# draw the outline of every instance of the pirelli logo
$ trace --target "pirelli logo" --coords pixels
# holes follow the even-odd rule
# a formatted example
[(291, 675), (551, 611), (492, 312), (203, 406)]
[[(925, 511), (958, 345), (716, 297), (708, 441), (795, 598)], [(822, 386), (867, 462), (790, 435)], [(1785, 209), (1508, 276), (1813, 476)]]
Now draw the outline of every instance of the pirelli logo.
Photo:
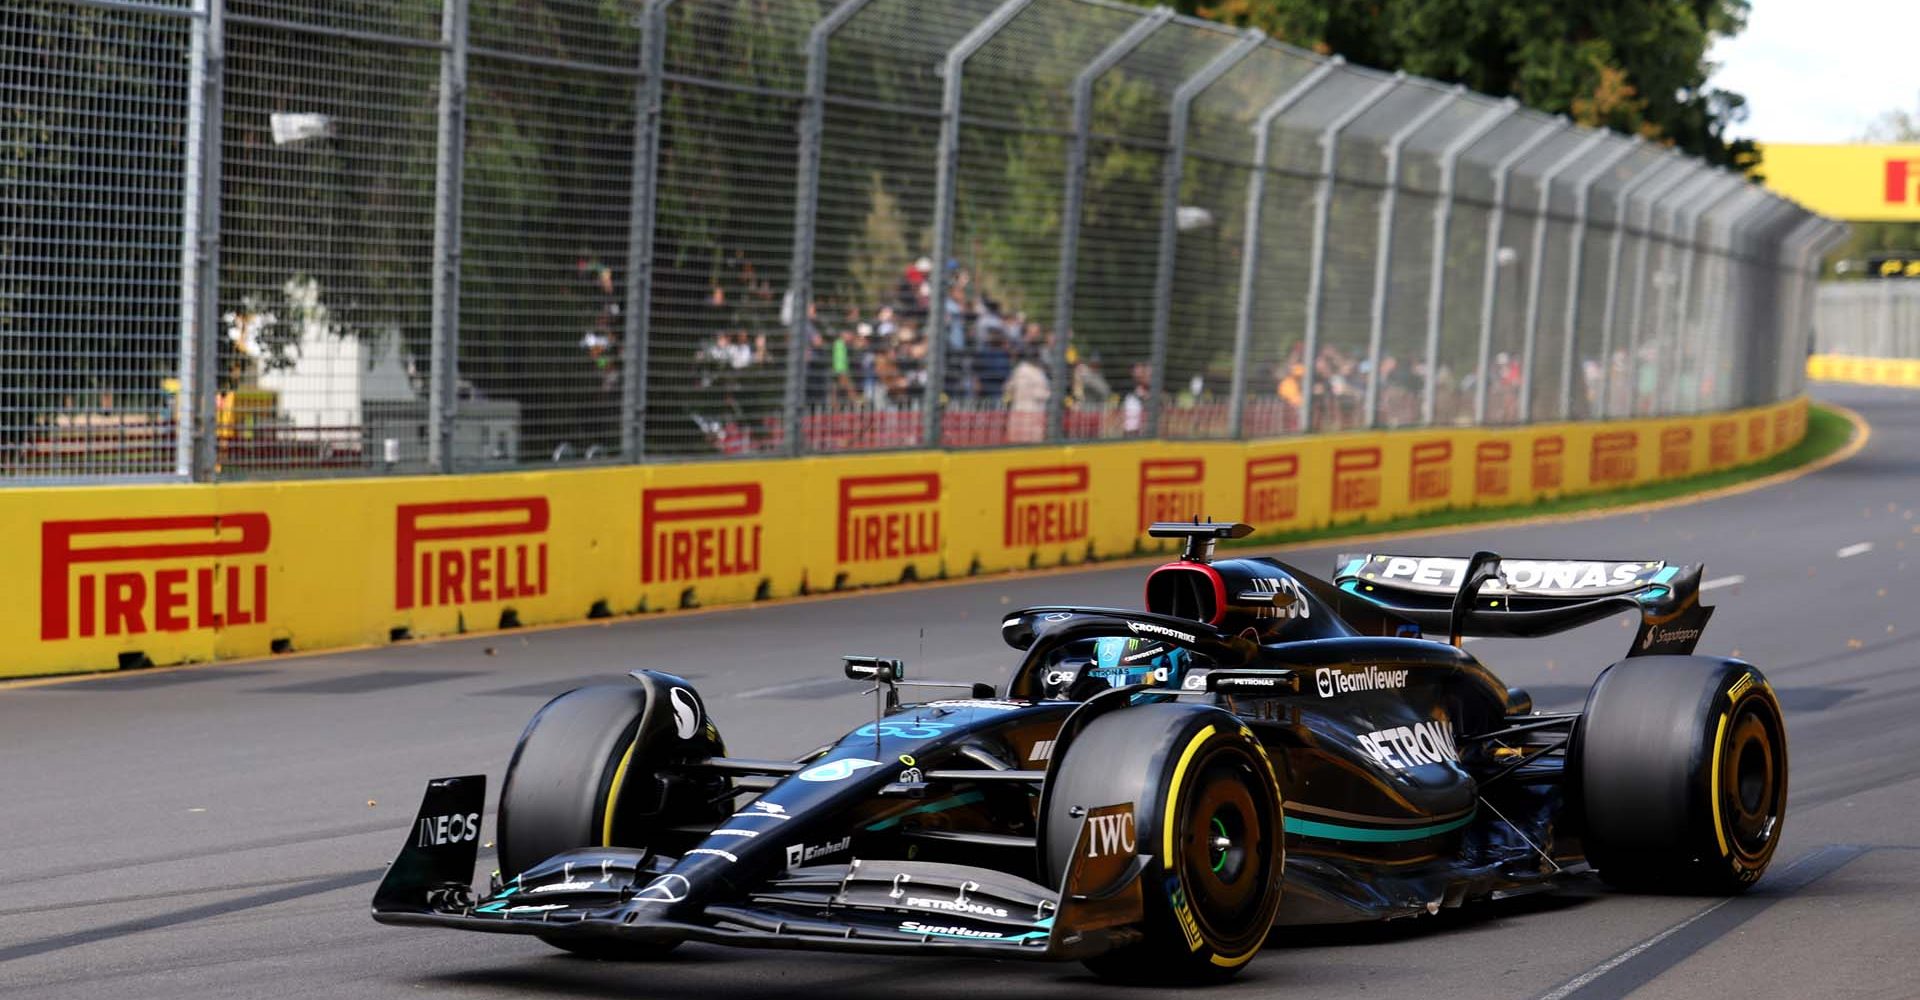
[(100, 519), (43, 522), (41, 533), (41, 639), (45, 641), (217, 629), (264, 623), (269, 613), (267, 554), (272, 535), (268, 513), (253, 513)]
[(1444, 501), (1452, 494), (1451, 470), (1452, 446), (1451, 441), (1434, 441), (1414, 444), (1411, 450), (1408, 483), (1408, 498), (1410, 502)]
[(1664, 428), (1661, 432), (1659, 442), (1659, 476), (1664, 477), (1686, 476), (1692, 472), (1692, 451), (1693, 431), (1690, 426)]
[(1775, 448), (1784, 447), (1788, 442), (1796, 440), (1803, 434), (1798, 423), (1804, 416), (1804, 411), (1796, 406), (1775, 411), (1773, 418), (1773, 432), (1772, 443)]
[(839, 564), (907, 559), (937, 554), (941, 544), (940, 510), (941, 482), (938, 472), (842, 477), (839, 484), (836, 547)]
[(1377, 510), (1382, 500), (1382, 453), (1379, 447), (1356, 447), (1337, 450), (1333, 457), (1333, 479), (1331, 504), (1334, 514)]
[(1768, 422), (1765, 414), (1754, 414), (1748, 418), (1747, 428), (1746, 454), (1749, 459), (1761, 457), (1766, 453), (1768, 446)]
[(1592, 439), (1588, 479), (1595, 485), (1630, 483), (1638, 474), (1637, 459), (1638, 435), (1634, 430), (1596, 433)]
[(1507, 497), (1511, 491), (1511, 471), (1512, 443), (1505, 441), (1484, 441), (1476, 444), (1474, 485), (1476, 497)]
[(1090, 473), (1086, 463), (1055, 466), (1012, 468), (1005, 472), (1003, 522), (1003, 543), (1007, 548), (1029, 547), (1083, 541), (1090, 535)]
[(1244, 520), (1257, 526), (1270, 525), (1293, 520), (1299, 512), (1299, 478), (1300, 460), (1296, 453), (1248, 459), (1245, 471)]
[(764, 528), (762, 486), (754, 481), (724, 484), (646, 489), (641, 497), (641, 583), (682, 583), (759, 573)]
[(1144, 532), (1152, 523), (1162, 521), (1188, 520), (1201, 515), (1206, 507), (1204, 491), (1205, 467), (1203, 458), (1149, 459), (1140, 461), (1137, 530)]
[(546, 537), (551, 518), (548, 499), (533, 497), (398, 505), (396, 509), (394, 600), (395, 610), (496, 602), (545, 595), (549, 587), (549, 552)]
[(1716, 468), (1732, 465), (1738, 461), (1739, 449), (1739, 425), (1735, 420), (1713, 422), (1709, 427), (1709, 465)]
[(1532, 444), (1530, 477), (1532, 491), (1555, 491), (1564, 487), (1565, 439), (1559, 434), (1537, 438)]

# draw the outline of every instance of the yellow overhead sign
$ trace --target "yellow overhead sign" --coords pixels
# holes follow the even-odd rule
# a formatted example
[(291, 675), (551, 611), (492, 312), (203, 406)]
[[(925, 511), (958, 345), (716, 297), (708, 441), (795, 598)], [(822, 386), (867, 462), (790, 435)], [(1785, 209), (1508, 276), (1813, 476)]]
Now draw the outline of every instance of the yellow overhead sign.
[(1816, 212), (1845, 221), (1920, 221), (1920, 144), (1858, 144), (1824, 145), (1766, 144), (1762, 149), (1761, 169), (1767, 188)]

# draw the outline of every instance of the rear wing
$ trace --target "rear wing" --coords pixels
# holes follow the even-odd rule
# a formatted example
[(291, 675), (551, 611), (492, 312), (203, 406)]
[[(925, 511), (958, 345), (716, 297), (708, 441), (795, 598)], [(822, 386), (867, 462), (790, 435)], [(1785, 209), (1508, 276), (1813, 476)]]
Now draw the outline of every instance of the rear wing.
[(1371, 554), (1342, 554), (1333, 582), (1342, 591), (1414, 624), (1428, 635), (1446, 635), (1456, 646), (1467, 636), (1532, 637), (1560, 632), (1626, 611), (1638, 611), (1642, 620), (1629, 655), (1691, 654), (1713, 610), (1698, 603), (1702, 565), (1671, 565), (1661, 561), (1622, 561), (1509, 559), (1481, 551), (1470, 558)]

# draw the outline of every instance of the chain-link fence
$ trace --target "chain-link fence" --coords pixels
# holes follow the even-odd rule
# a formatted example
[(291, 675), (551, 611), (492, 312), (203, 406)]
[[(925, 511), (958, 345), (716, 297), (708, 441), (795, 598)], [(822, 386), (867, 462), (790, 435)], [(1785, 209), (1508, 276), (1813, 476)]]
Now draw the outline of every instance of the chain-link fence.
[(1697, 160), (1425, 80), (1367, 70), (1161, 9), (1093, 0), (17, 0), (0, 11), (0, 179), (0, 476), (11, 481), (405, 473), (935, 446), (964, 447), (1151, 436), (1192, 439), (1692, 412), (1765, 402), (1799, 391), (1814, 302), (1813, 272), (1842, 228)]
[(1920, 284), (1904, 277), (1893, 277), (1882, 280), (1827, 282), (1818, 285), (1814, 319), (1816, 352), (1824, 354), (1880, 358), (1920, 359)]

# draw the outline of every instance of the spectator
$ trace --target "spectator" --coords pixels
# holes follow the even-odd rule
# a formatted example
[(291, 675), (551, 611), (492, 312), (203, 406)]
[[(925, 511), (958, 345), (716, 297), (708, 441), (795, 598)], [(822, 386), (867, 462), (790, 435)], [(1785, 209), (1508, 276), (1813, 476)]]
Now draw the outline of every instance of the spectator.
[(997, 400), (1001, 398), (1011, 368), (1012, 360), (1003, 338), (997, 333), (987, 340), (974, 359), (974, 369), (978, 398), (985, 400)]
[(827, 402), (832, 391), (831, 357), (835, 349), (829, 345), (819, 330), (810, 324), (808, 328), (808, 342), (804, 361), (808, 400), (817, 403)]
[(853, 381), (853, 356), (858, 349), (856, 330), (843, 328), (833, 345), (832, 368), (836, 403), (852, 406), (856, 406), (860, 398)]
[(1073, 365), (1073, 388), (1071, 397), (1076, 403), (1089, 409), (1103, 408), (1113, 395), (1112, 388), (1101, 372), (1101, 360), (1098, 352), (1091, 352)]
[(1286, 431), (1297, 430), (1304, 400), (1303, 391), (1306, 375), (1306, 369), (1302, 359), (1304, 355), (1303, 345), (1295, 342), (1277, 380), (1276, 393), (1284, 405), (1281, 424)]
[(896, 290), (894, 304), (901, 314), (923, 319), (928, 315), (931, 293), (930, 280), (933, 264), (929, 258), (921, 257), (906, 269)]
[(963, 354), (968, 348), (967, 313), (967, 294), (970, 283), (969, 275), (958, 267), (957, 262), (950, 262), (944, 328), (948, 344), (948, 349), (956, 354)]
[(1146, 432), (1148, 404), (1151, 397), (1152, 368), (1146, 362), (1137, 362), (1132, 367), (1133, 388), (1122, 401), (1122, 429), (1125, 436), (1141, 436)]
[(1051, 390), (1047, 373), (1036, 361), (1032, 349), (1023, 349), (1006, 382), (1005, 395), (1009, 410), (1008, 425), (1008, 440), (1013, 443), (1036, 443), (1045, 439), (1045, 415)]

